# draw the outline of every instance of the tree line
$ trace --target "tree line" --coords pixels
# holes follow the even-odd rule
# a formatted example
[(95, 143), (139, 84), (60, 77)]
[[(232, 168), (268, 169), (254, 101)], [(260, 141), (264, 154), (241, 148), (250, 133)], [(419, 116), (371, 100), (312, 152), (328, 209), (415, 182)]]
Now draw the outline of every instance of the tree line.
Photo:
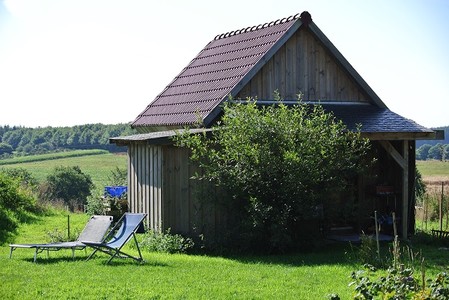
[(109, 143), (109, 138), (113, 137), (131, 135), (137, 132), (128, 124), (118, 124), (106, 125), (98, 123), (94, 124), (79, 125), (71, 127), (43, 127), (33, 128), (17, 126), (4, 126), (0, 127), (0, 158), (7, 158), (16, 155), (26, 155), (39, 154), (70, 149), (104, 149), (112, 152), (123, 151), (122, 147), (117, 146)]
[(419, 160), (431, 160), (431, 159), (435, 160), (446, 161), (449, 157), (449, 144), (438, 143), (434, 145), (428, 144), (424, 144), (417, 148), (416, 153), (416, 159)]
[(435, 130), (440, 130), (444, 131), (444, 140), (416, 140), (416, 160), (426, 160), (430, 159), (439, 160), (443, 161), (449, 159), (449, 126), (444, 126), (446, 127), (442, 127), (432, 128)]

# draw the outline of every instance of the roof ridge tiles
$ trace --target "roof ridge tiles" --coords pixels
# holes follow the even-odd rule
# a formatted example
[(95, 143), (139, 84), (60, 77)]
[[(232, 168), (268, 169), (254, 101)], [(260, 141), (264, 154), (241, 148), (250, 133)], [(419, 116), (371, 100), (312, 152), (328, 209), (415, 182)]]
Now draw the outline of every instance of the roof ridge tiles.
[[(251, 37), (246, 39), (234, 41), (231, 43), (224, 43), (215, 45), (211, 45), (204, 49), (202, 50), (208, 50), (217, 48), (224, 47), (230, 44), (235, 44), (246, 43), (249, 41), (253, 41), (268, 37), (270, 36), (277, 35), (280, 33), (284, 32), (284, 30), (280, 30), (276, 31), (271, 31), (263, 35)], [(223, 39), (225, 38), (220, 38)], [(213, 40), (216, 41), (218, 40)]]
[(277, 25), (292, 21), (297, 19), (300, 18), (300, 13), (284, 18), (269, 22), (253, 26), (251, 26), (232, 31), (217, 35), (213, 40), (217, 40), (244, 33), (249, 32), (257, 31), (258, 30), (276, 25)]

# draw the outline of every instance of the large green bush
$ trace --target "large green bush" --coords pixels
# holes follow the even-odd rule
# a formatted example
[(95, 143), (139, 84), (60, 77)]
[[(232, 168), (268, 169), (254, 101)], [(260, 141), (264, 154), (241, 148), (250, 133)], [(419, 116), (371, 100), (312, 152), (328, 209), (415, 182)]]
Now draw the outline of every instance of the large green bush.
[(22, 171), (15, 172), (11, 170), (1, 170), (0, 173), (0, 244), (1, 244), (8, 240), (17, 228), (19, 223), (25, 220), (29, 212), (35, 211), (36, 202), (31, 187), (24, 179), (25, 176), (31, 181), (31, 177), (27, 175)]
[(78, 166), (69, 167), (59, 166), (54, 169), (53, 173), (48, 176), (41, 191), (40, 199), (52, 202), (62, 201), (72, 211), (76, 208), (87, 203), (87, 198), (91, 193), (91, 192), (94, 187), (92, 180), (90, 176), (82, 172)]
[(227, 102), (224, 106), (224, 114), (220, 123), (215, 126), (210, 134), (202, 134), (192, 135), (187, 132), (177, 137), (177, 145), (191, 148), (191, 160), (198, 161), (203, 173), (197, 177), (214, 183), (228, 192), (227, 207), (234, 206), (238, 212), (239, 218), (235, 220), (238, 236), (244, 237), (242, 242), (260, 249), (283, 250), (298, 243), (302, 239), (301, 230), (304, 221), (318, 217), (320, 204), (330, 191), (334, 192), (344, 189), (362, 168), (369, 144), (368, 140), (361, 138), (359, 132), (348, 131), (345, 125), (328, 113), (319, 105), (307, 105), (300, 102), (293, 106), (288, 106), (279, 101), (276, 105), (259, 106), (256, 100), (250, 99), (244, 103)]

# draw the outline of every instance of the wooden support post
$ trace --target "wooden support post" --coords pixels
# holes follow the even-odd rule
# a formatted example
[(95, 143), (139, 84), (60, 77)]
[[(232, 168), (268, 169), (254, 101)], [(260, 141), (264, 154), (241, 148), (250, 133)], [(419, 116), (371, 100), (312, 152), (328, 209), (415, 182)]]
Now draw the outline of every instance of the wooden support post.
[(402, 184), (402, 238), (407, 240), (408, 236), (409, 202), (409, 162), (408, 164), (409, 158), (409, 141), (404, 139), (403, 144), (403, 158), (404, 162)]
[(408, 181), (409, 173), (409, 141), (404, 139), (403, 144), (403, 156), (392, 146), (390, 142), (386, 141), (378, 141), (382, 145), (389, 155), (391, 155), (401, 168), (402, 170), (402, 238), (407, 240), (408, 234), (409, 200), (409, 179)]

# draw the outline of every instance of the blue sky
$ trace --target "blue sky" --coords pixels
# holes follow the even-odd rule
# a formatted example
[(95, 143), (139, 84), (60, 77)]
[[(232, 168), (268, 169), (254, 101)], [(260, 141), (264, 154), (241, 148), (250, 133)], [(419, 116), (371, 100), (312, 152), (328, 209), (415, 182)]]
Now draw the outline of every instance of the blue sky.
[(34, 127), (55, 126), (70, 126), (91, 123), (115, 124), (131, 122), (197, 54), (204, 46), (218, 34), (283, 18), (306, 10), (310, 12), (314, 21), (392, 111), (428, 127), (449, 126), (449, 1), (443, 0), (347, 0), (281, 1), (260, 0), (194, 1), (170, 0), (164, 1), (126, 0), (0, 0), (0, 125), (17, 125)]

